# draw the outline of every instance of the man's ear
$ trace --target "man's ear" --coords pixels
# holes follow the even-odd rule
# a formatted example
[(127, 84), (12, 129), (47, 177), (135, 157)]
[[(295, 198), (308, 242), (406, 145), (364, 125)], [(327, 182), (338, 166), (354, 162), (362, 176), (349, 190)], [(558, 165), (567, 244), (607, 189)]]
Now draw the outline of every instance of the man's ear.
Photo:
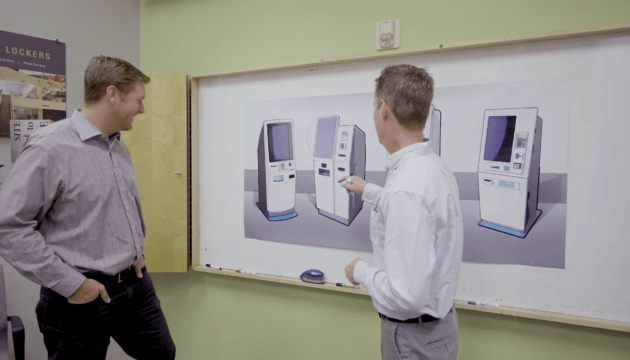
[(118, 91), (116, 87), (112, 85), (111, 85), (107, 87), (105, 96), (109, 102), (114, 102), (115, 99), (117, 95)]
[(381, 118), (385, 121), (389, 120), (391, 117), (391, 109), (388, 103), (383, 99), (381, 99), (380, 102), (379, 111), (381, 111)]

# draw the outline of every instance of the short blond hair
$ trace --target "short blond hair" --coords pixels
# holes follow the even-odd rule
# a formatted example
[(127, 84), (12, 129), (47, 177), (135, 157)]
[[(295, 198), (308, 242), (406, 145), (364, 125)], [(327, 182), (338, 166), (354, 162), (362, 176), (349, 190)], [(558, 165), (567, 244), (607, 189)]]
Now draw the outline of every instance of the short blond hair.
[(97, 102), (104, 96), (108, 87), (113, 85), (125, 95), (132, 90), (136, 82), (149, 83), (151, 79), (130, 63), (121, 59), (101, 55), (91, 59), (85, 71), (84, 82), (84, 100), (86, 104)]

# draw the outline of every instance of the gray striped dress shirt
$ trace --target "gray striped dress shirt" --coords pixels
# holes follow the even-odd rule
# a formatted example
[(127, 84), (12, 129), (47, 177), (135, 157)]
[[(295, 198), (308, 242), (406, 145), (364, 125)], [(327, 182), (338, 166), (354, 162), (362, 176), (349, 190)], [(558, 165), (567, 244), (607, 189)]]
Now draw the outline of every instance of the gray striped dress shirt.
[(0, 190), (0, 255), (25, 277), (62, 295), (68, 297), (78, 289), (86, 278), (82, 273), (93, 270), (112, 275), (132, 265), (143, 253), (145, 229), (141, 209), (136, 176), (128, 150), (117, 133), (108, 137), (104, 135), (77, 110), (70, 118), (57, 122), (39, 130), (29, 138)]

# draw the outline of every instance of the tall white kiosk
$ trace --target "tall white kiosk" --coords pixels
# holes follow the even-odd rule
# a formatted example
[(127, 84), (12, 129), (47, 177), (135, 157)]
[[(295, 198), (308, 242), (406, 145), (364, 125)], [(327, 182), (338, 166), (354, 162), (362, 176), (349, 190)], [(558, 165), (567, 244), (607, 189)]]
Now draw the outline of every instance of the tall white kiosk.
[(520, 108), (518, 109), (498, 109), (485, 111), (480, 154), (478, 168), (478, 173), (481, 220), (478, 225), (522, 238), (526, 236), (543, 211), (538, 210), (538, 198), (542, 128), (542, 120), (538, 115), (538, 108)]
[(320, 214), (345, 225), (349, 226), (354, 219), (362, 209), (363, 203), (360, 194), (354, 193), (349, 194), (337, 181), (345, 176), (357, 176), (365, 179), (366, 152), (365, 139), (365, 133), (358, 127), (354, 125), (340, 125), (339, 116), (327, 116), (318, 118), (317, 125), (314, 158), (314, 167), (316, 206)]
[(431, 141), (432, 150), (439, 156), (441, 156), (441, 111), (435, 108), (435, 107), (432, 103), (430, 110), (425, 126), (423, 130), (423, 136)]
[(293, 119), (273, 120), (264, 121), (259, 137), (258, 150), (258, 176), (259, 198), (257, 205), (269, 221), (287, 220), (297, 216), (295, 209), (296, 179), (296, 170), (294, 157), (293, 124)]

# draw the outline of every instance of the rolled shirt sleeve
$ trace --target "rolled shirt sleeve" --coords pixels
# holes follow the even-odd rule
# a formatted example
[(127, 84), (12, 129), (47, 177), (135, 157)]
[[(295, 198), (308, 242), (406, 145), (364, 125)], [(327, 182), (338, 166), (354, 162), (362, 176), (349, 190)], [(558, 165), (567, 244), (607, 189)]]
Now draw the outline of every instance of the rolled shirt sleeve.
[(84, 282), (85, 276), (64, 262), (52, 249), (38, 230), (43, 218), (55, 212), (56, 201), (64, 190), (64, 167), (57, 158), (54, 148), (47, 148), (46, 138), (37, 138), (32, 136), (26, 144), (8, 176), (0, 191), (0, 255), (20, 273), (31, 281), (49, 288), (62, 295), (68, 297), (74, 293)]
[[(354, 280), (365, 286), (372, 298), (375, 306), (379, 311), (387, 315), (404, 313), (409, 314), (409, 318), (418, 316), (429, 300), (429, 292), (431, 285), (431, 270), (434, 266), (436, 260), (435, 249), (435, 225), (425, 201), (418, 195), (403, 191), (396, 191), (380, 204), (384, 223), (383, 263), (376, 266), (370, 266), (364, 262), (357, 263), (353, 273)], [(373, 188), (366, 187), (368, 197), (374, 196)]]

